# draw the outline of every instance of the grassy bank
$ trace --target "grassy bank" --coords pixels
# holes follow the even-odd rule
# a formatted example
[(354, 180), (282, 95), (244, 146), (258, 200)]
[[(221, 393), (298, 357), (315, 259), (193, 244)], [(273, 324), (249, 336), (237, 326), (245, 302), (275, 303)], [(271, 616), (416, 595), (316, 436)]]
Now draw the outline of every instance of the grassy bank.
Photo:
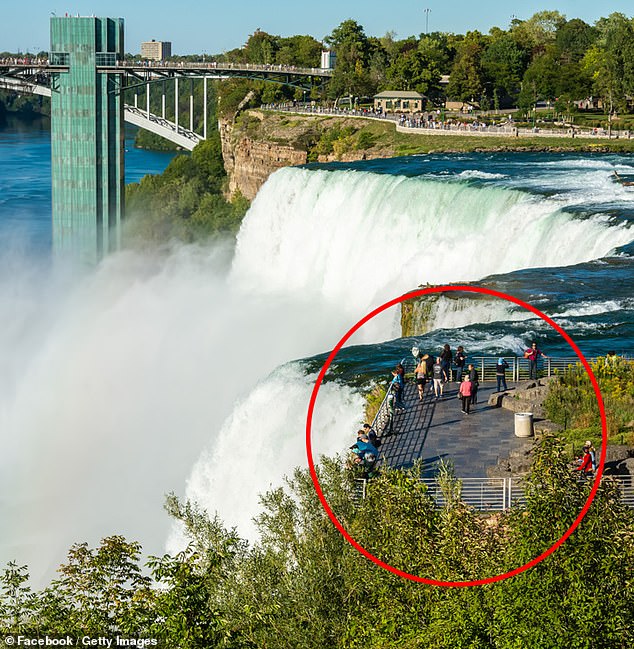
[[(549, 418), (563, 426), (565, 430), (561, 437), (568, 443), (575, 444), (579, 449), (585, 439), (601, 439), (601, 419), (596, 396), (588, 375), (581, 365), (568, 368), (562, 375), (559, 381), (552, 386), (544, 405)], [(634, 361), (616, 357), (612, 362), (600, 357), (591, 367), (597, 379), (605, 407), (608, 443), (634, 446)]]
[(598, 139), (590, 137), (561, 137), (525, 136), (484, 136), (461, 134), (402, 133), (397, 131), (394, 123), (358, 118), (321, 115), (305, 115), (267, 111), (256, 111), (263, 119), (253, 119), (247, 112), (243, 118), (245, 129), (251, 138), (285, 144), (308, 151), (310, 159), (315, 160), (319, 156), (329, 156), (334, 159), (345, 159), (351, 155), (359, 157), (384, 157), (431, 153), (453, 153), (501, 151), (604, 152), (627, 153), (634, 152), (634, 139)]

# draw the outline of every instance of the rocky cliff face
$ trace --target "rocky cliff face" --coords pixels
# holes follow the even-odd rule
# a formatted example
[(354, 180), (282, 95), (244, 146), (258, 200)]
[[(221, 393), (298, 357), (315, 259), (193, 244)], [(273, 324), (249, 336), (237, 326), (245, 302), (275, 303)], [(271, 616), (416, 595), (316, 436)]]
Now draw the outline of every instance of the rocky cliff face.
[(259, 140), (249, 136), (244, 130), (237, 128), (232, 121), (220, 121), (219, 126), (224, 164), (229, 178), (228, 193), (231, 197), (238, 191), (249, 200), (253, 200), (259, 189), (271, 173), (280, 168), (285, 166), (306, 164), (307, 160), (307, 152), (286, 144)]
[[(219, 126), (224, 162), (229, 180), (227, 192), (230, 198), (238, 191), (251, 201), (269, 175), (281, 167), (299, 165), (309, 162), (353, 161), (381, 157), (390, 157), (395, 154), (391, 147), (379, 146), (377, 136), (366, 136), (365, 140), (360, 140), (359, 136), (367, 125), (364, 120), (324, 116), (297, 115), (281, 113), (265, 113), (259, 110), (249, 110), (231, 119), (220, 119)], [(382, 129), (388, 129), (391, 125), (380, 125)]]

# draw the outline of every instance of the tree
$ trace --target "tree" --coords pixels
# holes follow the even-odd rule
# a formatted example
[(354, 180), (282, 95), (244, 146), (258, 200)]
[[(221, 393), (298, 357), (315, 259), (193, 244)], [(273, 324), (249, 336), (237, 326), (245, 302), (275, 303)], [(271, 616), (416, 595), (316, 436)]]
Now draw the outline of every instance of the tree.
[(346, 95), (363, 95), (371, 91), (372, 86), (369, 74), (369, 57), (370, 51), (369, 40), (365, 34), (362, 26), (352, 19), (347, 19), (334, 29), (330, 36), (326, 37), (325, 41), (335, 52), (337, 57), (335, 69), (329, 87), (330, 96), (339, 97)]
[(485, 47), (484, 38), (480, 32), (475, 31), (467, 33), (463, 41), (459, 44), (455, 62), (451, 72), (449, 83), (447, 89), (447, 97), (463, 101), (473, 101), (481, 96), (484, 86), (484, 82), (481, 64), (481, 57)]
[(527, 54), (518, 46), (516, 40), (506, 33), (501, 33), (498, 37), (493, 38), (481, 57), (481, 66), (486, 79), (486, 83), (491, 95), (495, 92), (498, 96), (510, 98), (513, 103), (517, 97), (524, 72), (526, 68)]
[(414, 50), (404, 55), (397, 57), (392, 63), (387, 72), (387, 81), (391, 89), (398, 90), (415, 90), (423, 94), (429, 94), (430, 91), (437, 91), (439, 87), (440, 74), (433, 61), (428, 60), (420, 51)]
[(261, 30), (257, 29), (248, 39), (244, 47), (244, 57), (246, 62), (261, 64), (270, 64), (274, 63), (279, 46), (279, 37), (271, 35)]
[(560, 60), (564, 63), (578, 63), (581, 61), (589, 47), (593, 44), (597, 36), (597, 30), (581, 20), (575, 18), (561, 25), (556, 32), (555, 44), (559, 53)]
[(541, 99), (551, 101), (557, 97), (557, 90), (559, 75), (559, 66), (556, 49), (552, 46), (546, 50), (546, 52), (534, 59), (525, 72), (522, 82), (522, 86), (518, 101), (519, 107), (525, 111), (527, 111), (534, 107), (537, 101)]
[(604, 109), (608, 115), (610, 130), (612, 116), (616, 110), (623, 110), (626, 106), (626, 95), (634, 92), (634, 30), (632, 22), (621, 13), (613, 13), (607, 18), (603, 18), (597, 22), (598, 38), (587, 51), (582, 62), (583, 68), (592, 78), (594, 91), (603, 99)]
[(286, 38), (279, 38), (278, 41), (279, 48), (274, 62), (284, 65), (293, 65), (301, 67), (319, 67), (322, 48), (321, 43), (311, 36), (307, 35), (299, 35)]
[(548, 45), (553, 44), (556, 38), (557, 31), (566, 21), (566, 17), (557, 11), (541, 11), (533, 15), (530, 19), (523, 21), (513, 21), (511, 31), (512, 36), (517, 42), (521, 49), (530, 53), (533, 59), (543, 53)]

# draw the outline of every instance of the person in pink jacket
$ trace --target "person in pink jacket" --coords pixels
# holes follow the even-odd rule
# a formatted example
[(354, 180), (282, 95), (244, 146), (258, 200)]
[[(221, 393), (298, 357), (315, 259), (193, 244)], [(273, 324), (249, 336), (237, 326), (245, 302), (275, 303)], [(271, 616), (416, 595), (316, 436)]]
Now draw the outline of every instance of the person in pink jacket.
[(470, 414), (470, 405), (473, 387), (468, 375), (467, 373), (464, 377), (459, 389), (459, 395), (461, 399), (462, 403), (462, 412), (465, 414)]

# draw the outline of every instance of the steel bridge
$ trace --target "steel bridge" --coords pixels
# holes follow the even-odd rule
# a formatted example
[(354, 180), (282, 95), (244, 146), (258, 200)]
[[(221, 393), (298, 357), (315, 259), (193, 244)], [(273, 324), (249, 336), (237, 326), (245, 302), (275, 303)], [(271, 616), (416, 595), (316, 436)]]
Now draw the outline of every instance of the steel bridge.
[[(94, 264), (106, 254), (120, 247), (124, 192), (123, 121), (149, 130), (189, 151), (208, 136), (208, 80), (236, 78), (269, 82), (295, 87), (305, 93), (315, 88), (322, 88), (332, 76), (332, 70), (279, 65), (261, 65), (208, 62), (194, 63), (128, 63), (123, 57), (123, 18), (51, 17), (51, 53), (48, 59), (0, 59), (0, 89), (51, 97), (52, 176), (53, 192), (53, 252), (78, 259), (83, 263)], [(196, 132), (194, 81), (200, 79), (203, 83), (202, 132)], [(189, 86), (189, 119), (182, 123), (183, 85)], [(166, 83), (174, 83), (174, 104), (168, 112)], [(155, 103), (158, 93), (161, 98), (160, 107), (152, 106), (152, 95)], [(150, 92), (159, 83), (162, 93)], [(130, 103), (124, 103), (124, 95), (134, 98)]]
[[(112, 91), (117, 94), (127, 91), (134, 91), (134, 104), (124, 104), (124, 115), (125, 121), (154, 133), (187, 150), (191, 150), (201, 141), (207, 138), (208, 128), (208, 80), (218, 80), (234, 78), (269, 82), (296, 88), (308, 92), (315, 88), (322, 89), (333, 74), (332, 70), (317, 68), (305, 68), (293, 66), (205, 62), (197, 63), (162, 63), (124, 64), (115, 60), (113, 65), (96, 65), (96, 74), (115, 74), (118, 79), (117, 87)], [(69, 73), (69, 65), (53, 65), (47, 62), (0, 62), (0, 89), (29, 94), (51, 97), (54, 87), (55, 74)], [(195, 131), (194, 95), (190, 83), (189, 104), (189, 119), (187, 124), (179, 123), (181, 111), (176, 109), (182, 94), (179, 81), (192, 81), (196, 79), (203, 79), (203, 121), (201, 134)], [(162, 84), (161, 109), (159, 114), (150, 108), (150, 86)], [(174, 83), (174, 120), (167, 119), (167, 111), (165, 85), (167, 81)]]

